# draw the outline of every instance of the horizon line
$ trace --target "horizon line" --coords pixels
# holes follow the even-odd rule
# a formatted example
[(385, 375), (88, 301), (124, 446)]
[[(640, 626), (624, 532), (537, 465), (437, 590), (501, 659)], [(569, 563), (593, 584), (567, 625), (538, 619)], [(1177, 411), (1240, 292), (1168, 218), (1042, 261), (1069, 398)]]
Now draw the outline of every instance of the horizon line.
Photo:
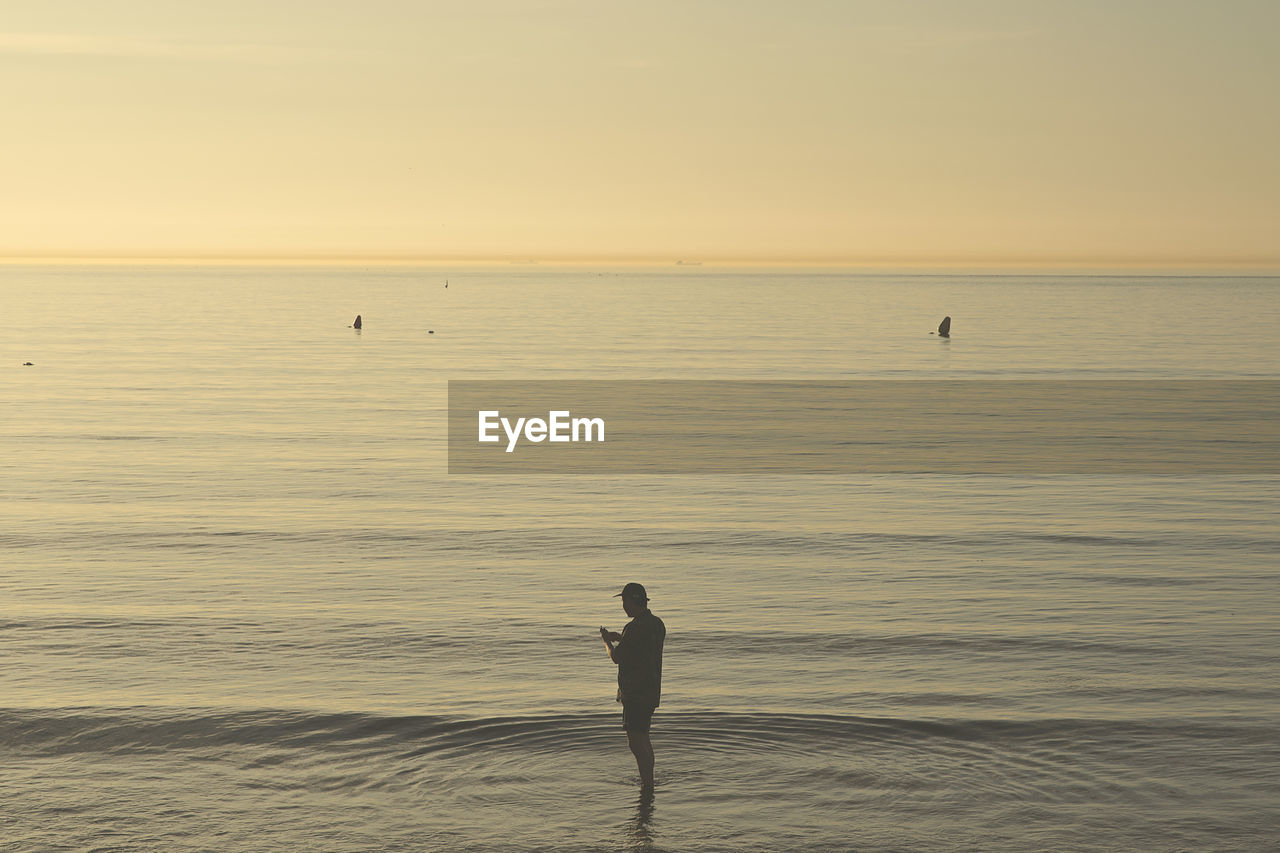
[(454, 264), (472, 266), (598, 265), (699, 267), (706, 266), (807, 267), (975, 269), (1210, 269), (1280, 271), (1280, 258), (1227, 258), (1205, 257), (1164, 258), (1035, 256), (995, 258), (983, 257), (884, 257), (744, 256), (628, 254), (539, 255), (435, 255), (404, 253), (200, 253), (196, 252), (122, 253), (71, 252), (47, 254), (0, 253), (0, 265), (256, 265), (341, 266), (345, 265), (432, 266)]

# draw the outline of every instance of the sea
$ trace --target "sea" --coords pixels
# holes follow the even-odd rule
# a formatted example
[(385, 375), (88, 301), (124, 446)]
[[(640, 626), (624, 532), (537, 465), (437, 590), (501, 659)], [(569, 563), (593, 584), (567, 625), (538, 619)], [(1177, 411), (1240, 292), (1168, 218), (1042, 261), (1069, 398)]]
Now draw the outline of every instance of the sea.
[[(0, 672), (0, 851), (940, 851), (1276, 851), (1280, 830), (1280, 477), (1255, 472), (1130, 474), (859, 474), (467, 475), (447, 471), (447, 382), (460, 379), (1127, 380), (1280, 379), (1280, 279), (1276, 276), (675, 266), (43, 265), (0, 265)], [(597, 630), (626, 623), (615, 592), (635, 580), (667, 627), (662, 704), (653, 721), (657, 786), (642, 791), (614, 701), (615, 674)], [(932, 334), (951, 315), (951, 338)]]

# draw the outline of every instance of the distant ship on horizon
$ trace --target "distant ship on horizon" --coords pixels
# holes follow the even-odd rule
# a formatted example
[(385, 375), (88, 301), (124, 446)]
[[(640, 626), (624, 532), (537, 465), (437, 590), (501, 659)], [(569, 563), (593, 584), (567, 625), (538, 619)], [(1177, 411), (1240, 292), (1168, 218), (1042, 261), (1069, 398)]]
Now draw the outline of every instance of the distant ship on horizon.
[(699, 266), (703, 265), (701, 261), (697, 261), (677, 260), (674, 265), (685, 266)]

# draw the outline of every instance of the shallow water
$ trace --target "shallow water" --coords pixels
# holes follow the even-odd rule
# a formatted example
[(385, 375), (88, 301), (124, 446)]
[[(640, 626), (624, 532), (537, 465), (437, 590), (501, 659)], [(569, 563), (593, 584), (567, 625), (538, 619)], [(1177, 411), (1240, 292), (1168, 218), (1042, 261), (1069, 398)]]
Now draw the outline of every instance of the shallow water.
[[(9, 771), (1, 782), (0, 835), (12, 849), (315, 850), (1270, 850), (1280, 826), (1277, 618), (1277, 477), (868, 476), (464, 477), (444, 473), (444, 385), (449, 378), (1278, 378), (1280, 282), (1274, 279), (900, 276), (770, 270), (0, 267), (0, 293), (16, 323), (1, 345), (0, 637), (5, 653), (0, 733)], [(612, 594), (628, 579), (644, 582), (669, 630), (662, 709), (654, 720), (659, 784), (652, 802), (641, 798), (613, 704), (612, 672), (594, 629), (625, 621)], [(954, 317), (950, 342), (928, 335), (944, 312)]]

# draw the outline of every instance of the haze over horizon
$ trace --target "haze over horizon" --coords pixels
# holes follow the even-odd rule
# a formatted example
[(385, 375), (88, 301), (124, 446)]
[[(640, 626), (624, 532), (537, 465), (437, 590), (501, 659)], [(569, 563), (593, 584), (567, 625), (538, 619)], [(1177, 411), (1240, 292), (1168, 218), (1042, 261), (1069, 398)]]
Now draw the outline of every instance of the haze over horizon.
[(654, 2), (640, 8), (575, 0), (224, 2), (215, 7), (144, 0), (55, 0), (37, 5), (6, 3), (0, 31), (0, 84), (9, 126), (0, 160), (0, 257), (151, 257), (769, 261), (853, 263), (1280, 264), (1279, 55), (1274, 49), (1280, 6), (1266, 2), (946, 2)]

